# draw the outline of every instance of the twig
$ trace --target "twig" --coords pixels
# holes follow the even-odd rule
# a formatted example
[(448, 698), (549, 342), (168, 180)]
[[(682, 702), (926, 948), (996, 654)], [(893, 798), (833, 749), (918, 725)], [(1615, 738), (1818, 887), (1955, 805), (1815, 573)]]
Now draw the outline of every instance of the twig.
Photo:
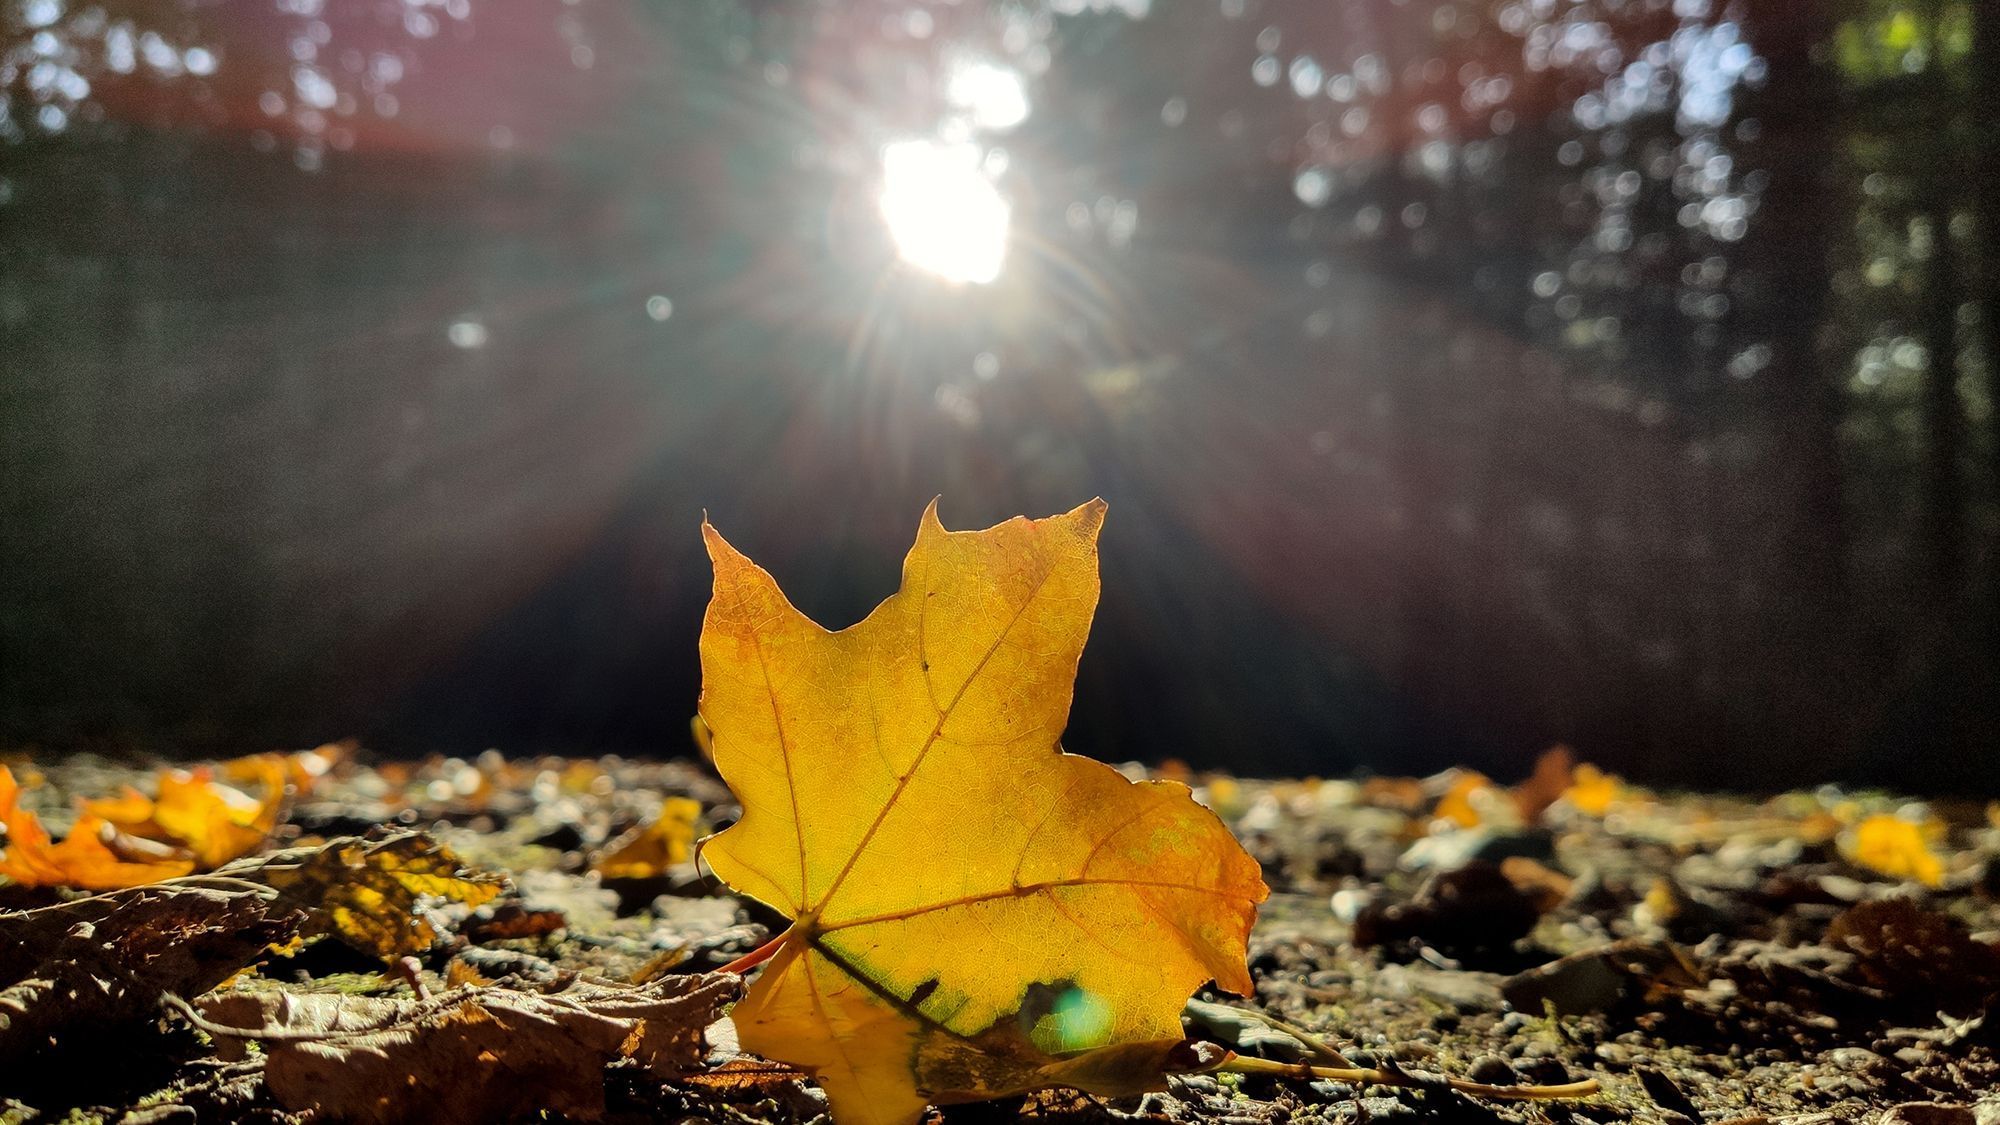
[(768, 960), (778, 952), (789, 938), (791, 933), (789, 929), (756, 949), (720, 968), (717, 972), (742, 974)]
[(394, 965), (394, 970), (409, 986), (418, 1000), (427, 1002), (431, 999), (431, 995), (421, 975), (421, 964), (414, 956), (402, 956)]
[(1258, 1008), (1238, 1008), (1278, 1030), (1294, 1037), (1333, 1066), (1339, 1068), (1357, 1069), (1354, 1063), (1321, 1037), (1277, 1016)]
[(1600, 1091), (1599, 1083), (1593, 1079), (1557, 1085), (1493, 1085), (1445, 1076), (1404, 1071), (1399, 1068), (1324, 1067), (1246, 1057), (1231, 1053), (1213, 1070), (1243, 1074), (1257, 1074), (1300, 1079), (1323, 1079), (1359, 1085), (1374, 1085), (1421, 1089), (1446, 1088), (1470, 1095), (1497, 1100), (1557, 1100), (1592, 1096)]

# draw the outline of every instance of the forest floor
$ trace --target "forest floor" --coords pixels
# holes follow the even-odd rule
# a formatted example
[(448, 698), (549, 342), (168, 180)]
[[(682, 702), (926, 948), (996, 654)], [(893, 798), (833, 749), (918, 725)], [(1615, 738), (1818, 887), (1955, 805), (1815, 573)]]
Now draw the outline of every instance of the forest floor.
[[(1272, 891), (1249, 941), (1255, 996), (1202, 995), (1186, 1016), (1189, 1035), (1281, 1061), (1308, 1057), (1308, 1045), (1252, 1011), (1310, 1031), (1361, 1065), (1390, 1065), (1502, 1084), (1599, 1080), (1601, 1094), (1562, 1102), (1491, 1102), (1453, 1093), (1227, 1073), (1173, 1078), (1165, 1091), (1119, 1101), (1059, 1092), (942, 1111), (944, 1121), (1413, 1122), (2000, 1123), (2000, 1038), (2000, 827), (1989, 808), (1828, 789), (1764, 799), (1646, 792), (1557, 760), (1511, 790), (1470, 774), (1360, 781), (1263, 781), (1180, 772), (1261, 863)], [(174, 951), (127, 949), (162, 900), (0, 885), (0, 1120), (3, 1121), (316, 1120), (273, 1090), (281, 1044), (235, 1050), (158, 1006), (159, 993), (210, 987), (302, 1005), (305, 995), (409, 1001), (495, 980), (556, 995), (580, 981), (648, 982), (715, 970), (760, 945), (783, 919), (723, 888), (686, 856), (686, 841), (733, 819), (733, 798), (704, 763), (507, 758), (414, 763), (341, 762), (288, 803), (264, 850), (392, 829), (423, 831), (470, 869), (503, 875), (505, 888), (476, 907), (426, 904), (424, 946), (407, 958), (372, 956), (341, 937), (305, 943), (262, 931), (217, 944), (225, 924), (177, 913)], [(811, 1083), (738, 1054), (718, 1030), (692, 1074), (664, 1080), (615, 1057), (576, 1091), (518, 1103), (521, 1116), (590, 1116), (599, 1085), (607, 1119), (806, 1123), (825, 1114)], [(13, 768), (33, 781), (21, 799), (59, 830), (77, 799), (157, 783), (144, 766), (75, 758)], [(162, 967), (146, 984), (104, 982), (143, 958)], [(388, 1101), (380, 1119), (456, 1120)], [(106, 960), (94, 970), (69, 946), (88, 939)], [(208, 879), (203, 894), (234, 894), (247, 880)], [(446, 1081), (411, 1062), (410, 1089)], [(117, 1005), (95, 995), (145, 990)]]

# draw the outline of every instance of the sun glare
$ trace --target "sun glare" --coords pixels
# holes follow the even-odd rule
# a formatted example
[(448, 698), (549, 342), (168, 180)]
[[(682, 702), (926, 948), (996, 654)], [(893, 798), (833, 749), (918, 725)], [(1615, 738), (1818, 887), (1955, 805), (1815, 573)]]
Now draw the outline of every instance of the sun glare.
[(1006, 131), (1016, 127), (1029, 117), (1030, 107), (1022, 78), (1016, 71), (985, 62), (967, 61), (954, 66), (946, 86), (946, 94), (951, 102), (970, 116), (972, 124), (981, 129), (993, 131)]
[(906, 140), (883, 148), (883, 184), (880, 200), (881, 213), (899, 255), (907, 263), (950, 282), (984, 284), (997, 279), (1006, 254), (1011, 208), (981, 167), (977, 146), (930, 140)]

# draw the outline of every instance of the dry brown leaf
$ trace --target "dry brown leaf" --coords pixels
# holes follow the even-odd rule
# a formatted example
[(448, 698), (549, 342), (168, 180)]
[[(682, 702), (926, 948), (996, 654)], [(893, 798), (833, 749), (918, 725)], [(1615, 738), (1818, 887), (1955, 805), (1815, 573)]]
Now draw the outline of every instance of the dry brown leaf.
[(0, 1057), (9, 1064), (41, 1058), (71, 1045), (86, 1049), (117, 1029), (151, 1019), (164, 993), (192, 995), (213, 987), (258, 958), (271, 943), (281, 941), (297, 930), (303, 917), (270, 903), (268, 892), (168, 883), (126, 890), (23, 912), (0, 913)]
[(1526, 856), (1507, 856), (1500, 860), (1499, 869), (1504, 877), (1530, 899), (1538, 913), (1546, 914), (1556, 909), (1574, 890), (1574, 880), (1569, 876)]
[(1395, 777), (1375, 776), (1362, 780), (1360, 794), (1362, 803), (1370, 806), (1391, 809), (1415, 816), (1424, 810), (1431, 802), (1431, 794), (1422, 779), (1411, 777)]
[(1541, 754), (1530, 777), (1514, 787), (1512, 792), (1524, 823), (1533, 824), (1540, 820), (1544, 813), (1570, 790), (1576, 773), (1574, 753), (1565, 745), (1558, 744)]
[(660, 1078), (672, 1078), (698, 1067), (707, 1051), (703, 1032), (741, 992), (741, 979), (731, 974), (673, 977), (639, 988), (582, 982), (561, 993), (541, 994), (502, 988), (461, 987), (429, 1001), (280, 993), (227, 993), (199, 1001), (205, 1031), (225, 1037), (232, 1027), (245, 1039), (264, 1039), (266, 1082), (273, 1096), (287, 1109), (350, 1122), (470, 1125), (549, 1112), (589, 1120), (604, 1114), (603, 1069), (620, 1058), (630, 1059)]

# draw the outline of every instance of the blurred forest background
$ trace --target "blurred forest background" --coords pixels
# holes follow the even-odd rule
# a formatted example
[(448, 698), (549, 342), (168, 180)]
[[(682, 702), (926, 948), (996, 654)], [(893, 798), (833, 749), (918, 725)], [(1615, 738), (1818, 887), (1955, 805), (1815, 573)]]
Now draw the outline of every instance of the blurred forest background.
[[(1082, 752), (1266, 773), (1419, 772), (1459, 763), (1512, 774), (1552, 741), (1641, 778), (1752, 788), (1842, 778), (1944, 791), (2000, 789), (1995, 401), (2000, 393), (2000, 6), (1989, 0), (1029, 0), (989, 5), (869, 0), (0, 0), (0, 746), (219, 754), (358, 734), (387, 752), (686, 752), (707, 571), (696, 530), (703, 511), (825, 623), (846, 624), (887, 593), (926, 500), (956, 528), (1108, 498), (1104, 595), (1068, 742)], [(992, 283), (949, 284), (900, 263), (878, 206), (884, 144), (929, 136), (978, 152), (975, 175), (1008, 205), (1007, 260)]]

